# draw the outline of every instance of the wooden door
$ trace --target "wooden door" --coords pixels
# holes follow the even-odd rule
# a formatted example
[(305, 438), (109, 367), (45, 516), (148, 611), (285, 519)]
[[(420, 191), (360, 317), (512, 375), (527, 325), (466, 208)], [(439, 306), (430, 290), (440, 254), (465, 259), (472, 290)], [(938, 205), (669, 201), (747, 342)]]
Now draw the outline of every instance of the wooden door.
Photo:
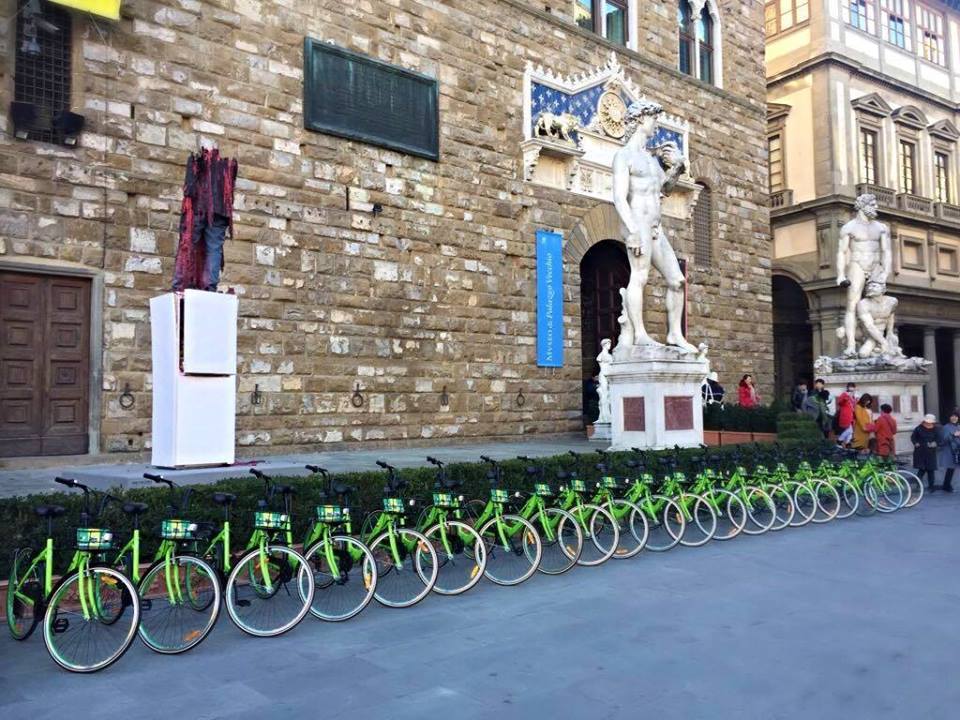
[(0, 274), (0, 428), (0, 457), (8, 456), (76, 454), (87, 452), (88, 445), (90, 299), (90, 281), (86, 279), (5, 272)]

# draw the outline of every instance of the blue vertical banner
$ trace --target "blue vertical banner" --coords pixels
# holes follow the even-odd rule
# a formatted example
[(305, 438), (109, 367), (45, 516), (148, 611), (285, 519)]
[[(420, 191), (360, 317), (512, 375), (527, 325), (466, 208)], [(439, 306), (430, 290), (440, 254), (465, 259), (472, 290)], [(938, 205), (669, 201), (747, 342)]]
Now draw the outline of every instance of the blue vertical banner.
[(563, 367), (563, 313), (562, 236), (558, 233), (545, 230), (537, 230), (536, 235), (537, 287), (537, 365), (543, 367)]

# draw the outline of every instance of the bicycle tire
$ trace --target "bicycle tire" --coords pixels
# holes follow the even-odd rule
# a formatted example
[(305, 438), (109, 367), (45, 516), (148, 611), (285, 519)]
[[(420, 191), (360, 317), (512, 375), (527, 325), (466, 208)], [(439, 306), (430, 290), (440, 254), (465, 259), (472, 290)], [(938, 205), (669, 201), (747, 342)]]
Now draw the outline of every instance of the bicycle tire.
[(784, 484), (788, 490), (792, 484), (793, 488), (793, 494), (794, 504), (796, 512), (789, 526), (796, 528), (805, 526), (811, 523), (818, 509), (818, 505), (816, 495), (813, 489), (805, 483), (797, 481), (791, 481)]
[(745, 504), (747, 515), (747, 520), (742, 529), (745, 534), (753, 536), (761, 535), (771, 530), (777, 519), (775, 502), (766, 491), (756, 486), (746, 486), (747, 501), (740, 500)]
[[(748, 520), (746, 505), (738, 496), (727, 490), (716, 488), (710, 491), (711, 495), (720, 495), (718, 503), (723, 514), (717, 514), (717, 526), (713, 536), (714, 540), (723, 541), (732, 540), (742, 532)], [(718, 508), (713, 507), (715, 514)]]
[(899, 510), (909, 497), (909, 487), (904, 479), (896, 474), (890, 473), (875, 476), (871, 478), (870, 483), (876, 492), (876, 508), (878, 512), (888, 514)]
[[(471, 589), (482, 579), (487, 563), (487, 557), (485, 545), (480, 535), (475, 528), (463, 521), (449, 519), (444, 521), (449, 536), (449, 528), (455, 528), (455, 539), (447, 538), (448, 549), (444, 544), (441, 533), (441, 523), (436, 524), (424, 531), (424, 535), (433, 546), (437, 557), (437, 579), (431, 590), (441, 595), (453, 596), (461, 594)], [(458, 536), (460, 532), (465, 533), (472, 538), (469, 542)], [(465, 574), (466, 580), (461, 583), (454, 579)], [(457, 556), (463, 558), (458, 564)]]
[(917, 505), (923, 499), (925, 491), (925, 487), (923, 483), (917, 475), (905, 469), (899, 469), (895, 471), (887, 471), (890, 473), (899, 476), (905, 483), (909, 492), (909, 497), (903, 502), (903, 508), (911, 508)]
[(833, 476), (827, 480), (837, 490), (840, 502), (836, 519), (840, 520), (848, 518), (857, 513), (860, 503), (860, 494), (855, 484), (851, 481), (845, 478), (838, 476)]
[[(243, 555), (234, 565), (228, 578), (224, 592), (226, 608), (229, 616), (236, 626), (244, 632), (255, 637), (274, 637), (286, 633), (298, 624), (309, 612), (315, 589), (311, 573), (303, 556), (294, 549), (284, 545), (267, 545), (263, 553), (269, 558), (267, 572), (271, 573), (270, 586), (264, 590), (259, 579), (263, 573), (263, 565), (258, 568), (252, 563), (260, 558), (260, 548), (254, 548)], [(265, 608), (265, 603), (272, 603), (269, 614), (275, 618), (279, 615), (277, 604), (296, 595), (297, 602), (289, 602), (290, 608), (279, 622), (272, 622), (266, 627), (255, 627), (247, 620), (254, 614), (240, 611), (250, 607)], [(239, 580), (242, 573), (246, 573), (248, 579), (253, 578), (247, 587), (253, 587), (252, 593), (243, 590)], [(290, 568), (291, 562), (296, 562), (297, 568)], [(288, 586), (294, 582), (294, 594)]]
[[(52, 659), (61, 667), (69, 671), (79, 673), (92, 673), (106, 668), (113, 664), (128, 651), (136, 636), (140, 618), (140, 603), (129, 604), (130, 625), (126, 632), (116, 629), (124, 627), (115, 622), (105, 626), (93, 613), (89, 618), (83, 618), (82, 605), (79, 600), (70, 604), (66, 602), (68, 594), (75, 584), (79, 587), (80, 572), (74, 572), (62, 579), (53, 590), (44, 615), (43, 632), (45, 645)], [(104, 628), (120, 641), (112, 644), (105, 657), (92, 662), (83, 663), (66, 658), (67, 647), (72, 643), (59, 644), (55, 639), (70, 630), (71, 621), (83, 627), (94, 628)], [(85, 570), (86, 582), (96, 582), (102, 576), (111, 577), (111, 587), (121, 586), (120, 595), (125, 591), (136, 597), (136, 590), (129, 578), (112, 568), (101, 566), (93, 566)], [(121, 602), (115, 591), (111, 600), (112, 605)], [(103, 591), (97, 591), (98, 602), (103, 602)], [(99, 640), (94, 644), (100, 647), (103, 643)], [(79, 650), (79, 642), (71, 644)], [(125, 607), (120, 613), (128, 614)]]
[[(619, 544), (619, 526), (613, 516), (606, 510), (597, 505), (590, 503), (586, 503), (575, 508), (571, 511), (584, 533), (584, 547), (578, 562), (579, 566), (595, 567), (609, 560), (614, 554)], [(589, 511), (589, 520), (585, 523), (573, 510), (578, 511), (582, 517), (583, 511)]]
[[(191, 583), (189, 573), (182, 579), (186, 590), (186, 599), (180, 598), (173, 600), (169, 597), (168, 582), (165, 560), (156, 561), (145, 573), (138, 588), (141, 610), (141, 616), (138, 632), (141, 641), (154, 652), (171, 655), (186, 652), (198, 646), (209, 634), (217, 622), (222, 604), (222, 593), (216, 570), (201, 558), (190, 555), (178, 555), (171, 560), (178, 565), (176, 582), (180, 580), (180, 567), (193, 566), (200, 574)], [(201, 613), (208, 614), (205, 622), (193, 622), (191, 628), (176, 628), (170, 617), (174, 615), (184, 615), (188, 620), (202, 621)], [(163, 618), (161, 609), (154, 614), (154, 603), (158, 603), (168, 611)], [(193, 602), (202, 595), (210, 597), (201, 602)], [(160, 635), (172, 638), (167, 642), (162, 642)], [(184, 614), (185, 609), (189, 610), (196, 618)], [(159, 585), (154, 591), (154, 583), (159, 579)], [(175, 641), (175, 634), (183, 639)], [(155, 599), (149, 595), (159, 595)]]
[[(438, 571), (438, 560), (432, 546), (423, 534), (412, 529), (397, 527), (394, 531), (398, 538), (401, 567), (397, 567), (396, 562), (388, 543), (390, 535), (388, 530), (382, 533), (371, 541), (368, 546), (375, 559), (378, 581), (374, 596), (378, 603), (387, 607), (396, 608), (410, 607), (422, 601), (431, 591), (436, 580)], [(414, 557), (409, 554), (403, 536), (409, 537), (413, 547), (417, 550)], [(397, 592), (407, 583), (413, 588), (410, 592)], [(424, 554), (429, 560), (429, 567), (424, 567)], [(408, 578), (415, 582), (408, 583)]]
[[(539, 511), (530, 518), (530, 522), (537, 528), (541, 543), (541, 561), (537, 568), (539, 572), (549, 575), (559, 575), (568, 571), (576, 565), (583, 548), (583, 533), (575, 518), (568, 511), (554, 507), (546, 507), (543, 511)], [(541, 515), (560, 515), (556, 527), (552, 529), (553, 539), (548, 540), (546, 535), (540, 529), (545, 525)]]
[[(313, 616), (328, 622), (341, 622), (351, 619), (364, 610), (374, 598), (378, 578), (377, 565), (372, 551), (360, 539), (345, 535), (334, 535), (317, 542), (304, 553), (304, 557), (313, 574), (315, 589), (310, 611)], [(341, 564), (335, 577), (327, 561), (327, 543), (332, 544), (332, 551)], [(347, 545), (353, 546), (361, 556), (361, 560), (357, 562)], [(336, 604), (342, 608), (338, 611), (331, 609)]]
[(774, 503), (776, 510), (776, 516), (775, 521), (769, 530), (776, 532), (784, 529), (789, 526), (796, 512), (792, 496), (781, 484), (769, 485), (767, 491)]
[(822, 480), (817, 480), (813, 482), (813, 488), (817, 502), (817, 508), (811, 521), (815, 524), (824, 524), (835, 519), (839, 513), (841, 500), (838, 492), (832, 485)]
[[(685, 547), (699, 547), (705, 545), (713, 538), (717, 528), (717, 520), (715, 512), (711, 504), (704, 498), (698, 495), (690, 493), (682, 493), (680, 497), (684, 518), (689, 511), (692, 519), (686, 521), (684, 533), (679, 542)], [(686, 504), (692, 502), (693, 508), (692, 512), (686, 509)], [(691, 538), (687, 537), (692, 531), (698, 534)]]
[[(607, 500), (601, 507), (616, 521), (619, 536), (618, 544), (612, 557), (616, 559), (626, 559), (634, 557), (643, 550), (649, 535), (649, 528), (645, 514), (637, 505), (624, 499)], [(618, 519), (613, 509), (614, 504), (627, 506), (624, 515), (625, 519)]]
[[(30, 571), (31, 579), (21, 574), (29, 567), (33, 560), (33, 551), (29, 548), (21, 548), (14, 552), (5, 599), (6, 617), (9, 631), (15, 640), (22, 641), (30, 637), (34, 631), (44, 611), (44, 604), (42, 583), (36, 566)], [(18, 597), (17, 588), (21, 588), (18, 594), (26, 596), (27, 603)], [(23, 622), (15, 622), (19, 618)]]
[[(672, 499), (661, 495), (653, 495), (643, 500), (640, 505), (646, 516), (648, 528), (648, 538), (644, 549), (654, 552), (664, 552), (673, 548), (680, 543), (686, 527), (686, 522), (683, 511), (678, 503)], [(657, 511), (656, 506), (663, 502), (661, 510)]]
[[(536, 573), (542, 558), (542, 543), (538, 530), (527, 520), (517, 515), (505, 514), (487, 521), (479, 531), (487, 553), (487, 562), (484, 573), (487, 578), (496, 584), (503, 586), (517, 585), (527, 580)], [(517, 530), (505, 537), (508, 546), (504, 546), (504, 539), (501, 535), (502, 525), (498, 528), (498, 523), (515, 526)], [(520, 541), (516, 540), (519, 533)]]

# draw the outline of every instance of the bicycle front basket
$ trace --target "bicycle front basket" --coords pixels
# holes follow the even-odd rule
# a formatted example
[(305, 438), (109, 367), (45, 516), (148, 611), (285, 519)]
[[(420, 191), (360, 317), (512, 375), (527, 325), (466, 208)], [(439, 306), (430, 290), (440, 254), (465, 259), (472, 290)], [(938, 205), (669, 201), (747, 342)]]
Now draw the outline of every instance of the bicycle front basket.
[(197, 524), (187, 520), (177, 519), (164, 519), (161, 525), (161, 538), (168, 540), (195, 540), (198, 528)]
[(605, 476), (602, 479), (602, 487), (609, 489), (616, 489), (619, 485), (615, 477)]
[(111, 549), (113, 544), (113, 535), (111, 531), (107, 529), (97, 528), (78, 528), (76, 531), (76, 546), (78, 550), (89, 551), (99, 551)]
[(581, 493), (587, 491), (585, 481), (581, 479), (572, 479), (570, 485), (571, 489), (575, 492)]
[(402, 498), (392, 497), (385, 497), (383, 500), (383, 511), (389, 513), (396, 513), (403, 514), (405, 511), (404, 503)]
[(507, 490), (496, 488), (491, 489), (491, 501), (495, 503), (505, 503), (509, 502), (509, 493)]
[(548, 497), (553, 496), (553, 492), (550, 486), (546, 483), (535, 483), (535, 493), (542, 497)]
[(450, 493), (433, 493), (433, 504), (439, 508), (454, 509), (459, 507), (459, 499)]
[(267, 530), (286, 530), (290, 529), (290, 516), (284, 513), (269, 511), (257, 511), (254, 515), (254, 525), (256, 529)]
[(316, 507), (316, 519), (320, 522), (338, 522), (344, 519), (343, 507), (342, 509), (340, 505), (321, 505)]

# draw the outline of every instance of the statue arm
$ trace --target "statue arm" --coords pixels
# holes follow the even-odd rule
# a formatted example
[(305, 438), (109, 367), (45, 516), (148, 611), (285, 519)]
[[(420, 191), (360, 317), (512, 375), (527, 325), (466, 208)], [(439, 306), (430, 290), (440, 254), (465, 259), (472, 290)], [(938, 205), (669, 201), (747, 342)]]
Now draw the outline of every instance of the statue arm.
[(845, 226), (841, 231), (838, 244), (836, 265), (837, 269), (837, 284), (841, 285), (847, 280), (846, 275), (846, 269), (848, 264), (848, 260), (850, 240), (850, 236)]
[(628, 233), (632, 235), (638, 232), (631, 210), (629, 202), (629, 191), (630, 181), (629, 168), (625, 159), (618, 152), (613, 161), (613, 181), (612, 179), (614, 205), (620, 218)]
[(668, 167), (664, 174), (664, 178), (661, 187), (661, 192), (665, 195), (669, 195), (675, 187), (678, 179), (686, 168), (685, 162), (676, 144), (671, 141), (665, 144), (660, 150), (660, 155), (664, 160)]

